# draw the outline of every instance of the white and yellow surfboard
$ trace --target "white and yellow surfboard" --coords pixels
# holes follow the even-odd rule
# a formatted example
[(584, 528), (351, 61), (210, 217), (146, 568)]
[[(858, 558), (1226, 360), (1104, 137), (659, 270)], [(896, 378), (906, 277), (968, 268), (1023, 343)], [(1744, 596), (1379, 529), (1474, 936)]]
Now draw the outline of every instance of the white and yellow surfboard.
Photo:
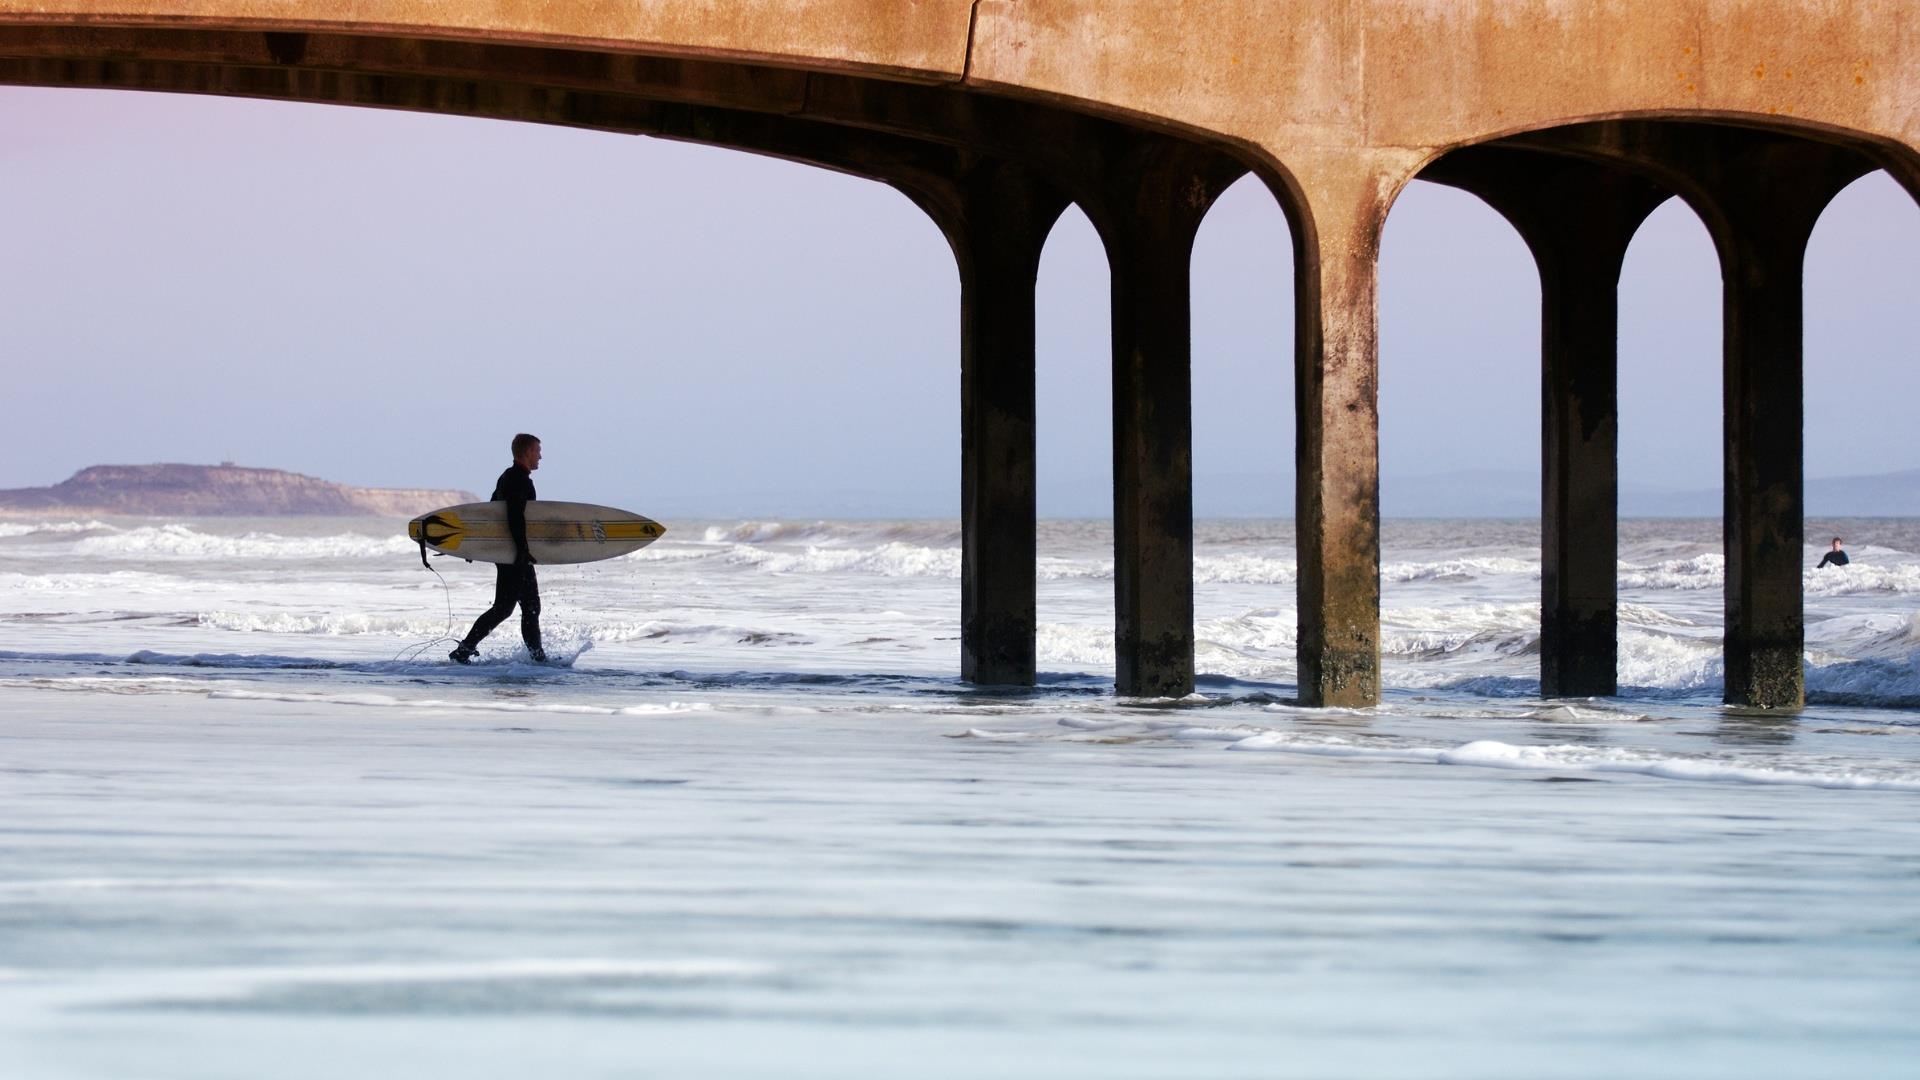
[[(666, 527), (648, 518), (622, 510), (590, 504), (537, 500), (527, 503), (527, 539), (531, 553), (538, 564), (576, 564), (613, 558), (641, 549), (663, 535)], [(472, 561), (509, 564), (516, 558), (515, 546), (509, 531), (504, 501), (456, 505), (423, 515), (409, 522), (408, 537), (434, 551)]]

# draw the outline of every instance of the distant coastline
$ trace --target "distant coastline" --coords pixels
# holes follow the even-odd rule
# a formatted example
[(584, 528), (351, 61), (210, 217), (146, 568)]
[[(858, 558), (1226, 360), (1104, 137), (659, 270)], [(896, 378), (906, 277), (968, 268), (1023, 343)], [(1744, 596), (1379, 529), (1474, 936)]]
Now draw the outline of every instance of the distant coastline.
[[(412, 516), (444, 506), (481, 500), (475, 493), (462, 490), (354, 487), (281, 470), (230, 465), (94, 465), (53, 486), (0, 490), (0, 516), (57, 514), (151, 516)], [(811, 493), (761, 488), (723, 492), (654, 490), (644, 496), (644, 509), (655, 517), (712, 520), (948, 520), (958, 516), (958, 494), (929, 484), (915, 490), (839, 488)], [(1539, 519), (1538, 475), (1520, 470), (1478, 470), (1433, 475), (1384, 477), (1381, 507), (1384, 518), (1414, 520)], [(1864, 476), (1807, 479), (1804, 511), (1809, 518), (1920, 518), (1920, 469)], [(1196, 519), (1289, 519), (1294, 515), (1293, 478), (1287, 473), (1196, 474), (1194, 508)], [(1623, 482), (1618, 506), (1622, 518), (1718, 519), (1721, 510), (1718, 490), (1666, 490)], [(1051, 520), (1096, 520), (1111, 516), (1111, 498), (1105, 476), (1040, 483), (1039, 516)]]
[(459, 490), (354, 487), (282, 470), (231, 465), (154, 464), (150, 465), (100, 465), (83, 469), (65, 481), (48, 487), (0, 490), (0, 514), (55, 513), (154, 516), (413, 516), (445, 505), (479, 501), (475, 494)]

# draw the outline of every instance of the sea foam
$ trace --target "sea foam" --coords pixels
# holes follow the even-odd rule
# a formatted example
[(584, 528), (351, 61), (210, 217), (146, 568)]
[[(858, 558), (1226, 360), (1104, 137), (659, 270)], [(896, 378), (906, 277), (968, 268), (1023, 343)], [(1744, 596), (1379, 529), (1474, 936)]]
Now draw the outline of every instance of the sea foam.
[(0, 522), (0, 539), (37, 536), (56, 536), (84, 532), (111, 530), (112, 526), (97, 520), (90, 521), (44, 522), (32, 524), (20, 522)]
[(958, 579), (961, 573), (961, 553), (958, 549), (925, 547), (891, 541), (876, 547), (838, 547), (810, 546), (799, 552), (778, 550), (749, 545), (735, 545), (724, 557), (729, 563), (781, 574), (865, 573), (888, 577), (932, 577)]
[(552, 701), (525, 701), (407, 698), (375, 692), (310, 693), (306, 692), (253, 690), (244, 688), (224, 688), (208, 692), (209, 699), (322, 704), (366, 707), (599, 716), (642, 716), (705, 712), (713, 708), (709, 703), (672, 701), (641, 703), (622, 706), (610, 706)]
[(1286, 732), (1270, 731), (1233, 739), (1225, 748), (1242, 751), (1270, 751), (1317, 756), (1364, 757), (1404, 762), (1562, 773), (1625, 774), (1675, 780), (1781, 785), (1854, 790), (1920, 791), (1920, 770), (1901, 768), (1871, 768), (1808, 764), (1774, 767), (1703, 757), (1670, 754), (1631, 748), (1566, 745), (1522, 746), (1495, 740), (1479, 740), (1448, 748), (1379, 744), (1367, 746), (1335, 737), (1317, 736), (1305, 737)]
[(147, 526), (101, 536), (85, 536), (72, 545), (78, 554), (102, 558), (297, 559), (374, 557), (404, 554), (417, 551), (417, 545), (398, 533), (387, 538), (354, 533), (296, 537), (254, 531), (238, 536), (224, 536), (202, 532), (182, 523), (156, 526)]

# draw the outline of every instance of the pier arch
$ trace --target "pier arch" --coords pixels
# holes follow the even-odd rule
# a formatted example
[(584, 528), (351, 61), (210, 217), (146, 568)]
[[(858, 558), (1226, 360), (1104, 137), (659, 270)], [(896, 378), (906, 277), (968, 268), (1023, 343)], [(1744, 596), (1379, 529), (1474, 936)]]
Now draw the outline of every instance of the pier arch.
[(1071, 205), (1060, 215), (1044, 246), (1036, 296), (1039, 468), (1042, 500), (1052, 516), (1101, 519), (1111, 513), (1111, 418), (1110, 277), (1104, 246), (1085, 213)]
[[(1538, 270), (1519, 232), (1499, 212), (1469, 191), (1418, 179), (1399, 193), (1382, 232), (1381, 376), (1383, 515), (1420, 517), (1477, 517), (1482, 512), (1464, 512), (1457, 497), (1471, 490), (1483, 498), (1491, 493), (1461, 471), (1536, 471), (1539, 430), (1532, 420), (1539, 401)], [(1506, 489), (1494, 489), (1500, 506), (1491, 517), (1534, 516), (1533, 508), (1506, 500)], [(1442, 411), (1450, 422), (1446, 441), (1469, 446), (1433, 445)], [(1415, 477), (1435, 481), (1431, 489), (1411, 490)]]
[(1672, 195), (1687, 201), (1704, 223), (1719, 255), (1723, 300), (1723, 522), (1726, 557), (1726, 701), (1732, 705), (1794, 709), (1804, 700), (1801, 564), (1803, 523), (1802, 286), (1805, 246), (1821, 213), (1841, 189), (1896, 155), (1891, 149), (1815, 126), (1716, 116), (1664, 117), (1575, 122), (1454, 149), (1427, 166), (1422, 175), (1473, 191), (1516, 224), (1536, 257), (1542, 280), (1543, 448), (1542, 691), (1551, 697), (1614, 693), (1617, 640), (1618, 401), (1617, 396), (1618, 282), (1627, 247), (1649, 214)]
[[(1293, 443), (1292, 367), (1294, 242), (1286, 213), (1260, 178), (1250, 173), (1231, 184), (1204, 217), (1196, 235), (1193, 257), (1196, 503), (1226, 517), (1284, 517), (1291, 514), (1290, 482), (1273, 483), (1264, 476), (1282, 472), (1290, 478)], [(1257, 438), (1223, 432), (1258, 430)], [(1255, 443), (1250, 456), (1235, 454)]]
[[(1720, 485), (1721, 439), (1717, 423), (1722, 385), (1722, 287), (1718, 253), (1703, 221), (1685, 201), (1674, 196), (1659, 205), (1637, 229), (1625, 255), (1619, 285), (1619, 371), (1621, 473), (1650, 475), (1671, 461), (1683, 467), (1668, 470), (1668, 485), (1718, 493)], [(1714, 517), (1712, 506), (1699, 513)]]
[[(1879, 470), (1864, 463), (1910, 447), (1911, 402), (1920, 384), (1903, 378), (1878, 382), (1861, 376), (1873, 369), (1911, 371), (1912, 342), (1920, 341), (1920, 313), (1907, 289), (1920, 275), (1920, 207), (1888, 172), (1879, 169), (1851, 183), (1834, 198), (1813, 227), (1806, 260), (1808, 302), (1807, 341), (1807, 414), (1829, 430), (1845, 429), (1859, 438), (1845, 446), (1808, 444), (1809, 474), (1840, 477)], [(1893, 330), (1862, 335), (1863, 315), (1893, 323)], [(1824, 546), (1824, 538), (1808, 537), (1815, 546)], [(1864, 352), (1869, 363), (1854, 363)], [(1811, 513), (1826, 512), (1810, 504)]]

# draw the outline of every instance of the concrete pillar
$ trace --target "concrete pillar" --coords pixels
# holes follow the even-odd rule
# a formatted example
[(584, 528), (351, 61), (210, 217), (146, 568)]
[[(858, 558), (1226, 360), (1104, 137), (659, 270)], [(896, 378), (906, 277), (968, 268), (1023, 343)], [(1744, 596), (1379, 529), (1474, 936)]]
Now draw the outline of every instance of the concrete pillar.
[(1623, 245), (1616, 253), (1588, 252), (1591, 258), (1553, 267), (1542, 263), (1542, 497), (1541, 694), (1546, 697), (1607, 696), (1617, 691), (1618, 412), (1617, 399), (1617, 286)]
[(1112, 410), (1117, 693), (1135, 696), (1183, 696), (1194, 688), (1194, 647), (1189, 265), (1193, 231), (1173, 222), (1137, 220), (1120, 241), (1107, 243), (1111, 278)]
[(1303, 253), (1296, 277), (1296, 507), (1298, 562), (1299, 699), (1308, 706), (1364, 707), (1378, 703), (1380, 666), (1379, 635), (1380, 557), (1378, 437), (1377, 253), (1388, 197), (1367, 176), (1364, 188), (1327, 192), (1314, 202), (1314, 232), (1296, 241)]
[(1035, 288), (1039, 261), (1048, 233), (1067, 203), (1064, 196), (1010, 168), (990, 169), (959, 187), (958, 211), (947, 231), (955, 251), (961, 285), (962, 485), (962, 677), (977, 684), (1031, 686), (1035, 679), (1036, 562), (1035, 449)]
[(1515, 226), (1535, 258), (1541, 282), (1542, 372), (1542, 512), (1541, 693), (1548, 697), (1607, 696), (1617, 691), (1617, 614), (1618, 426), (1617, 381), (1618, 279), (1626, 251), (1641, 222), (1671, 193), (1621, 166), (1594, 164), (1554, 155), (1483, 146), (1456, 150), (1421, 175), (1477, 194)]
[(1246, 169), (1217, 155), (1150, 141), (1104, 179), (1107, 196), (1088, 208), (1106, 246), (1111, 280), (1116, 692), (1132, 696), (1184, 696), (1194, 688), (1194, 645), (1190, 342), (1190, 262), (1194, 237), (1211, 202)]
[(1797, 710), (1803, 703), (1803, 480), (1802, 263), (1804, 240), (1777, 235), (1753, 245), (1724, 276), (1724, 536), (1726, 560), (1725, 625), (1725, 700), (1730, 704)]
[(1765, 136), (1704, 172), (1705, 212), (1721, 253), (1724, 300), (1723, 378), (1725, 601), (1725, 703), (1745, 707), (1792, 710), (1804, 704), (1803, 532), (1803, 273), (1805, 248), (1819, 216), (1834, 195), (1873, 166), (1857, 152), (1799, 140)]
[(1529, 242), (1540, 268), (1542, 295), (1542, 487), (1541, 694), (1546, 697), (1609, 696), (1617, 692), (1618, 436), (1618, 287), (1624, 256), (1639, 225), (1670, 193), (1622, 171), (1568, 169), (1550, 188), (1566, 198), (1556, 206), (1542, 198)]

